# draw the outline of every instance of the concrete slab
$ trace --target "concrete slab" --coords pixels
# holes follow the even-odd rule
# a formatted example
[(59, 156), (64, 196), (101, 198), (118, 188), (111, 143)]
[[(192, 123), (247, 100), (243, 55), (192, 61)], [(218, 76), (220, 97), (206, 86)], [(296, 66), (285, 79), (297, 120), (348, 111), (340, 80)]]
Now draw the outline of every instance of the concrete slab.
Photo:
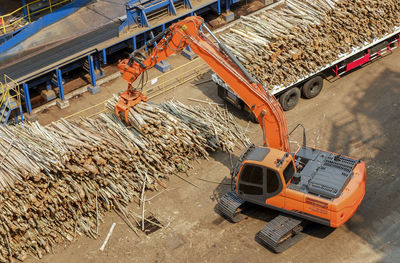
[(161, 62), (156, 64), (154, 67), (160, 71), (164, 73), (165, 72), (169, 71), (171, 69), (171, 65), (167, 62), (163, 62), (163, 61)]
[(60, 109), (64, 109), (68, 107), (69, 107), (69, 102), (70, 101), (66, 100), (57, 99), (56, 103), (57, 105)]
[(190, 51), (185, 48), (184, 50), (183, 48), (182, 55), (185, 57), (190, 60), (192, 60), (198, 56), (192, 51)]
[(265, 5), (270, 5), (274, 3), (274, 0), (258, 0)]
[(92, 94), (96, 94), (100, 93), (101, 89), (99, 85), (95, 86), (95, 87), (91, 85), (88, 86), (88, 91)]
[(24, 117), (24, 121), (31, 122), (39, 121), (38, 120), (38, 115), (36, 114), (31, 114), (25, 113), (23, 117)]
[(41, 93), (41, 97), (45, 99), (46, 101), (50, 101), (56, 98), (56, 92), (53, 90), (42, 90)]
[(228, 23), (234, 20), (235, 16), (233, 12), (229, 11), (227, 12), (222, 14), (223, 19)]

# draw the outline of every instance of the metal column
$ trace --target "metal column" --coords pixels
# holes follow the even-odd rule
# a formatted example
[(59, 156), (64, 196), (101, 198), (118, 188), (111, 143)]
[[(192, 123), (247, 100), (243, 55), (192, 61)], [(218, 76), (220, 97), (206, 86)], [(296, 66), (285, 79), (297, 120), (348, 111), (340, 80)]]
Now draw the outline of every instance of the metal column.
[(56, 69), (57, 80), (57, 84), (59, 89), (59, 95), (61, 99), (62, 100), (64, 101), (65, 100), (63, 87), (62, 72), (60, 69)]
[(89, 70), (91, 81), (92, 86), (94, 87), (98, 86), (96, 84), (95, 71), (93, 59), (93, 56), (92, 55), (88, 55), (89, 69)]
[(92, 94), (96, 94), (100, 92), (100, 86), (97, 86), (95, 73), (95, 69), (94, 64), (93, 57), (92, 55), (88, 55), (88, 60), (89, 70), (91, 81), (91, 85), (88, 89)]
[(133, 50), (136, 50), (137, 49), (136, 36), (133, 36), (132, 39), (133, 46)]
[(103, 64), (107, 64), (107, 58), (106, 49), (103, 49), (102, 52)]
[(24, 117), (23, 118), (23, 113), (21, 105), (18, 107), (18, 109), (14, 110), (15, 117), (16, 123), (17, 124), (19, 123), (18, 114), (17, 110), (19, 111), (21, 117), (21, 121), (20, 122), (23, 123)]
[(23, 83), (23, 87), (25, 102), (27, 110), (29, 114), (32, 114), (31, 102), (30, 101), (29, 88), (27, 84), (25, 83)]
[(26, 1), (24, 0), (22, 0), (22, 5), (24, 8), (23, 9), (23, 13), (26, 21), (29, 21), (27, 9), (28, 8), (24, 5), (26, 5)]

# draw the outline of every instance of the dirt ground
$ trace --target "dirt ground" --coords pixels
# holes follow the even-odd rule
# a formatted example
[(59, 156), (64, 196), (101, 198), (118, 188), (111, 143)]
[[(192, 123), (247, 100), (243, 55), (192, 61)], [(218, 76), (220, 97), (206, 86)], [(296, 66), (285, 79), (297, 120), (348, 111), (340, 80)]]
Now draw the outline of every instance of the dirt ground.
[[(299, 121), (306, 127), (308, 145), (364, 159), (368, 167), (366, 196), (358, 211), (346, 224), (335, 230), (322, 227), (282, 254), (274, 254), (254, 241), (255, 234), (277, 213), (267, 209), (260, 209), (249, 218), (237, 224), (231, 224), (213, 211), (219, 196), (230, 190), (229, 172), (231, 165), (229, 155), (224, 153), (212, 153), (209, 161), (203, 159), (199, 164), (195, 163), (188, 179), (198, 188), (176, 177), (167, 182), (169, 188), (146, 204), (146, 210), (152, 213), (166, 227), (147, 236), (141, 233), (139, 238), (115, 213), (110, 213), (100, 227), (100, 236), (96, 241), (83, 236), (73, 242), (58, 246), (52, 254), (45, 256), (40, 262), (178, 262), (284, 262), (397, 262), (400, 256), (400, 172), (400, 163), (398, 159), (400, 144), (400, 51), (395, 53), (360, 69), (332, 83), (326, 82), (322, 94), (311, 100), (301, 100), (295, 109), (286, 113), (290, 131)], [(193, 103), (185, 98), (207, 99), (221, 103), (215, 86), (211, 81), (198, 85), (189, 83), (152, 100), (157, 102), (174, 97), (186, 103)], [(98, 95), (86, 94), (77, 99), (71, 100), (70, 112), (81, 107), (99, 102), (115, 91), (122, 90), (126, 85), (120, 78), (103, 86), (103, 92)], [(261, 132), (258, 125), (250, 123), (248, 133), (255, 144), (262, 144)], [(116, 227), (104, 251), (98, 251), (113, 221)], [(294, 151), (301, 142), (301, 131), (290, 137)], [(40, 121), (48, 121), (58, 115), (51, 109), (39, 117)], [(240, 124), (246, 127), (247, 121), (245, 114), (232, 109)], [(237, 149), (232, 156), (234, 162), (243, 149)], [(133, 203), (130, 208), (140, 214), (139, 206)], [(147, 198), (156, 195), (148, 191)], [(39, 262), (31, 257), (27, 262)]]

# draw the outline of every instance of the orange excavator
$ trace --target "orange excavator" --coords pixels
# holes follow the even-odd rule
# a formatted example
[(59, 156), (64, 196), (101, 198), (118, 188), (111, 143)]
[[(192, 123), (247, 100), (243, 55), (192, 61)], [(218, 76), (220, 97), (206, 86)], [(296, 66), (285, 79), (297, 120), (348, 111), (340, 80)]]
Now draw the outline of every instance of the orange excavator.
[(118, 66), (124, 79), (129, 83), (127, 90), (122, 93), (115, 109), (116, 114), (128, 122), (128, 110), (139, 102), (147, 100), (139, 88), (134, 88), (132, 84), (142, 73), (169, 56), (180, 51), (187, 46), (208, 64), (215, 73), (236, 92), (252, 111), (258, 120), (263, 132), (264, 146), (250, 145), (240, 157), (231, 172), (232, 180), (232, 191), (222, 196), (216, 208), (219, 213), (233, 222), (237, 222), (245, 218), (246, 205), (252, 203), (279, 211), (279, 215), (267, 223), (263, 229), (257, 233), (256, 240), (276, 252), (281, 252), (300, 240), (304, 235), (304, 229), (309, 221), (336, 228), (348, 221), (356, 211), (365, 195), (366, 175), (366, 167), (364, 162), (356, 159), (307, 146), (303, 127), (304, 144), (294, 153), (290, 153), (287, 126), (283, 111), (277, 100), (264, 89), (246, 70), (222, 42), (218, 40), (208, 28), (201, 17), (192, 16), (172, 25), (146, 44), (151, 51), (148, 56), (142, 54), (143, 48), (132, 53), (129, 58), (121, 61)]

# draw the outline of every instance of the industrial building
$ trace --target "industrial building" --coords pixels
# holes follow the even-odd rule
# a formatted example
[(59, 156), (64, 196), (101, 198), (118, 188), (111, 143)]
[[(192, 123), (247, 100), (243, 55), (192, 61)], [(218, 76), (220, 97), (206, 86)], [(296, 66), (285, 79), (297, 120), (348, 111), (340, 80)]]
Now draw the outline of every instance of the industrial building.
[[(32, 115), (32, 109), (47, 102), (56, 100), (58, 106), (62, 108), (68, 106), (68, 102), (64, 95), (78, 87), (72, 85), (68, 85), (68, 81), (76, 75), (90, 73), (90, 85), (87, 89), (92, 93), (98, 93), (102, 89), (96, 82), (105, 76), (104, 67), (112, 56), (123, 49), (134, 50), (142, 46), (150, 39), (170, 25), (180, 19), (194, 14), (215, 15), (221, 14), (228, 21), (233, 19), (233, 14), (230, 10), (231, 6), (240, 0), (183, 0), (149, 1), (127, 0), (105, 1), (73, 0), (28, 1), (22, 0), (19, 7), (13, 11), (9, 10), (19, 3), (7, 4), (8, 9), (1, 10), (0, 19), (1, 24), (0, 41), (0, 75), (7, 76), (8, 82), (3, 76), (1, 81), (3, 90), (15, 89), (6, 96), (6, 92), (2, 92), (2, 123), (7, 122), (13, 110), (16, 115), (16, 120), (23, 120), (23, 111)], [(166, 63), (161, 63), (156, 67), (164, 73), (171, 66)], [(191, 58), (191, 50), (186, 50), (187, 57)]]

